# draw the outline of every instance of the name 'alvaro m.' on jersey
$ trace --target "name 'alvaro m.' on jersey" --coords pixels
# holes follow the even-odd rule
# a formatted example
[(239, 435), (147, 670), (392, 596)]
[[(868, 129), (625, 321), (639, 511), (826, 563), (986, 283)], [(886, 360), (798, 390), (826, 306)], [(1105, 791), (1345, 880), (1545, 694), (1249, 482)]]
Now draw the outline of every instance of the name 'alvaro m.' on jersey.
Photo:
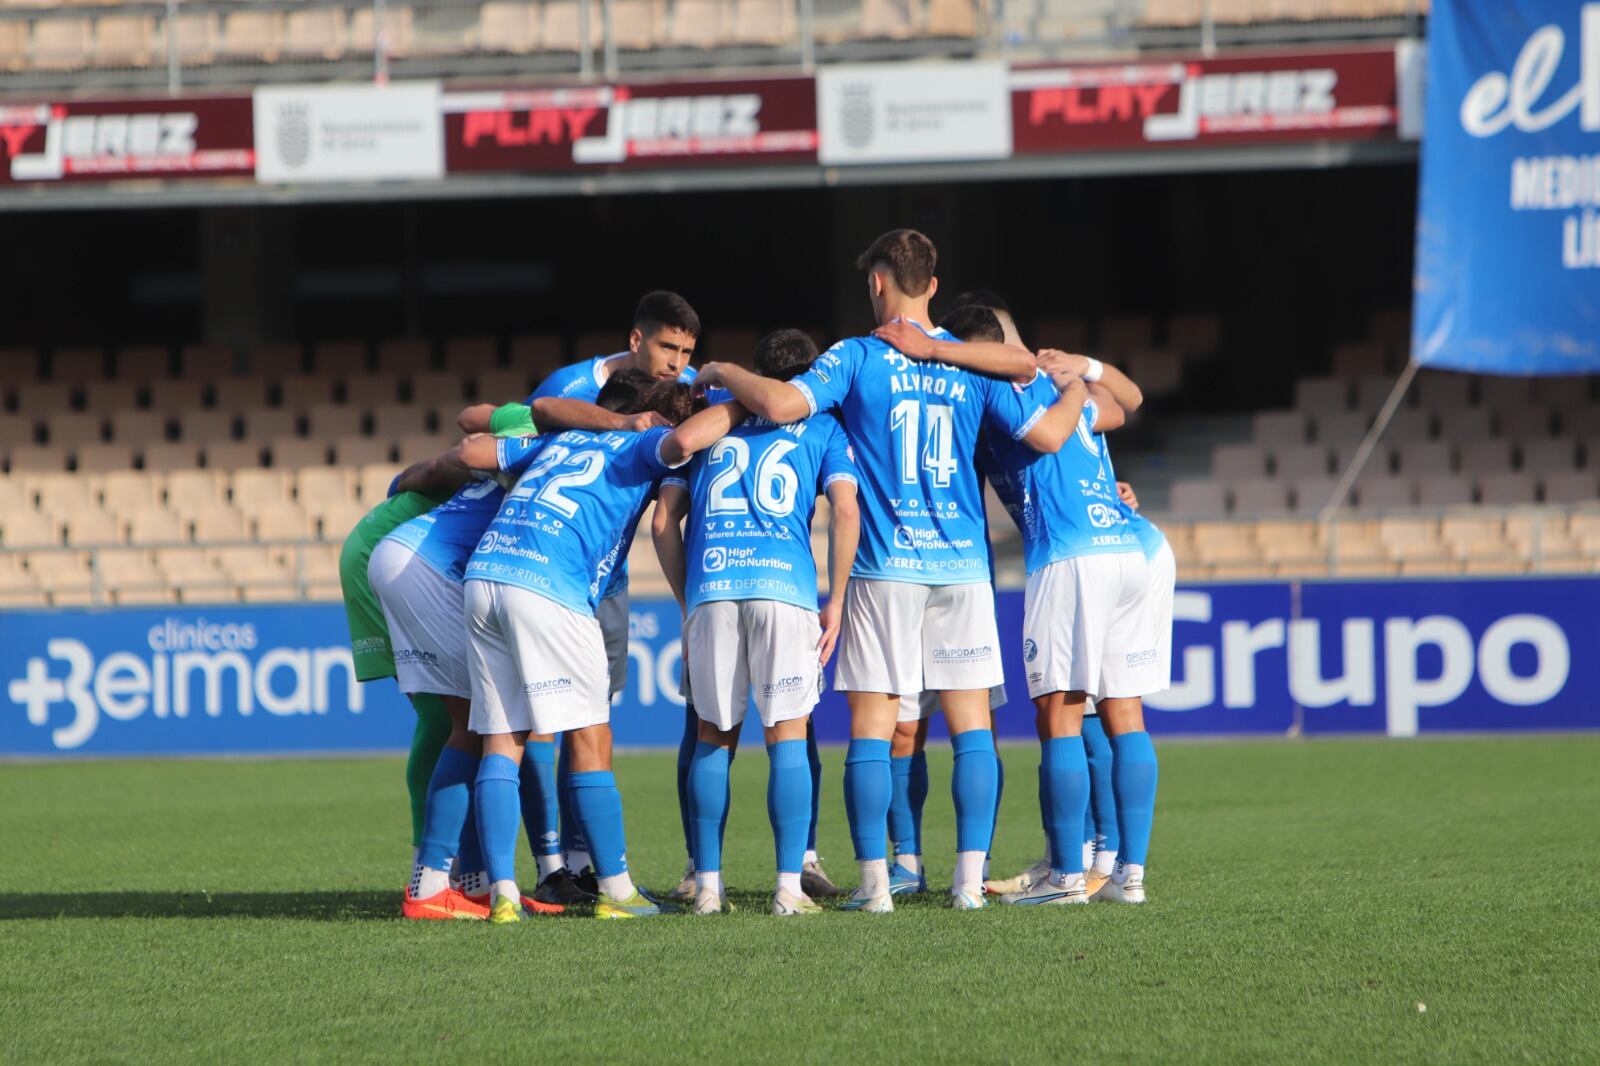
[[(1045, 411), (1008, 383), (944, 364), (911, 360), (877, 337), (868, 336), (842, 340), (823, 354), (809, 371), (791, 380), (806, 398), (813, 414), (837, 409), (843, 418), (865, 488), (861, 496), (861, 539), (853, 574), (859, 577), (933, 585), (989, 582), (990, 574), (981, 484), (974, 460), (979, 434), (985, 424), (1014, 441), (1024, 436)], [(926, 330), (939, 340), (955, 340), (946, 330)]]

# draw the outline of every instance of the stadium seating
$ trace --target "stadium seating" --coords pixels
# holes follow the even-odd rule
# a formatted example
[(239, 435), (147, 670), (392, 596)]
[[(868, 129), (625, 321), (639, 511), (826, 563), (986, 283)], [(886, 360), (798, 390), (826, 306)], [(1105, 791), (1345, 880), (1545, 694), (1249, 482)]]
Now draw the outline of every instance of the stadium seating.
[[(338, 544), (363, 513), (384, 496), (400, 465), (435, 454), (457, 438), (456, 415), (466, 403), (520, 398), (567, 357), (616, 347), (613, 330), (576, 333), (572, 347), (557, 336), (480, 337), (259, 347), (245, 354), (212, 347), (0, 353), (0, 605), (193, 602), (338, 597)], [(1334, 522), (1317, 522), (1376, 405), (1387, 395), (1395, 346), (1375, 317), (1370, 338), (1335, 350), (1331, 375), (1314, 373), (1295, 387), (1296, 406), (1251, 417), (1247, 439), (1222, 441), (1211, 452), (1207, 475), (1174, 480), (1165, 512), (1157, 513), (1188, 579), (1594, 571), (1600, 561), (1600, 401), (1589, 378), (1544, 383), (1422, 372)], [(1186, 314), (1166, 321), (1137, 317), (1028, 323), (1039, 344), (1088, 349), (1133, 362), (1140, 353), (1162, 353), (1174, 370), (1173, 387), (1223, 348), (1222, 324), (1212, 316)], [(1020, 580), (1019, 547), (1010, 521), (991, 499), (990, 524), (1002, 580)], [(758, 331), (725, 328), (707, 335), (703, 348), (725, 358), (746, 358)], [(646, 536), (634, 564), (640, 593), (666, 593)], [(816, 527), (825, 542), (825, 507)]]
[[(297, 74), (313, 63), (369, 63), (378, 38), (373, 6), (352, 0), (310, 7), (241, 0), (204, 12), (179, 11), (171, 35), (160, 8), (119, 12), (116, 4), (81, 5), (73, 0), (29, 0), (15, 17), (0, 21), (0, 76), (62, 75), (93, 67), (103, 79), (119, 72), (158, 74), (174, 48), (181, 68), (209, 68), (211, 77), (238, 66), (241, 80), (262, 76), (262, 65), (280, 63)], [(981, 0), (830, 0), (813, 11), (818, 43), (844, 57), (886, 47), (937, 54), (953, 43), (984, 39), (997, 30), (1015, 47), (1036, 41), (1043, 52), (1075, 39), (1099, 45), (1178, 33), (1195, 38), (1205, 9), (1199, 0), (1144, 0), (1067, 4), (1054, 0), (991, 4)], [(452, 62), (466, 73), (479, 58), (543, 55), (569, 63), (582, 44), (578, 0), (421, 0), (387, 8), (384, 37), (392, 61)], [(655, 53), (654, 64), (717, 65), (717, 49), (736, 49), (739, 62), (749, 63), (752, 49), (774, 49), (774, 60), (798, 47), (798, 7), (794, 0), (617, 0), (613, 7), (613, 42), (621, 52)], [(1322, 23), (1318, 36), (1360, 35), (1363, 21), (1391, 31), (1396, 20), (1427, 10), (1426, 0), (1214, 0), (1210, 13), (1222, 34), (1244, 27), (1259, 37), (1297, 40), (1309, 24)], [(588, 47), (599, 47), (604, 32), (598, 3), (591, 8)]]

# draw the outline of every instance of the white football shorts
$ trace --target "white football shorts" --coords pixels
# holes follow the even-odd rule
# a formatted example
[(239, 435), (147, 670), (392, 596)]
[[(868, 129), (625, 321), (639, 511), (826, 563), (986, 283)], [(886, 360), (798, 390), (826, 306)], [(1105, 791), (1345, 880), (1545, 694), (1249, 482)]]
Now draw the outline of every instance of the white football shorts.
[[(921, 693), (901, 694), (897, 716), (897, 721), (902, 723), (917, 722), (931, 717), (941, 710), (938, 691), (926, 691)], [(1002, 684), (992, 687), (989, 691), (991, 712), (1004, 706), (1007, 701), (1006, 687)]]
[(613, 698), (622, 692), (626, 685), (629, 662), (629, 643), (630, 627), (629, 623), (630, 601), (629, 593), (626, 588), (619, 593), (602, 600), (598, 603), (595, 616), (601, 628), (608, 662), (609, 694)]
[(538, 734), (558, 733), (610, 722), (610, 708), (604, 640), (597, 620), (533, 592), (501, 583), (469, 579), (464, 585), (472, 686), (471, 731), (483, 735), (526, 731)]
[(369, 558), (368, 581), (382, 608), (389, 632), (399, 687), (407, 695), (423, 693), (470, 698), (471, 688), (462, 586), (424, 562), (411, 547), (389, 538), (378, 543)]
[(1122, 658), (1134, 642), (1147, 580), (1147, 569), (1142, 551), (1078, 556), (1052, 563), (1030, 574), (1026, 582), (1023, 654), (1031, 699), (1055, 692), (1081, 691), (1091, 695), (1101, 693), (1103, 677), (1120, 687), (1124, 683)]
[(902, 694), (934, 691), (988, 689), (1003, 683), (993, 588), (986, 582), (941, 586), (856, 578), (847, 587), (835, 688), (839, 690)]
[(1156, 554), (1147, 560), (1145, 589), (1140, 599), (1138, 620), (1125, 647), (1108, 645), (1098, 698), (1119, 698), (1143, 697), (1168, 689), (1171, 684), (1173, 606), (1176, 577), (1176, 562), (1170, 546), (1164, 542)]
[(821, 631), (817, 613), (792, 604), (769, 600), (711, 601), (697, 605), (684, 624), (690, 659), (687, 667), (697, 716), (724, 731), (733, 729), (743, 721), (752, 698), (765, 727), (807, 715), (818, 702), (823, 677), (816, 650)]

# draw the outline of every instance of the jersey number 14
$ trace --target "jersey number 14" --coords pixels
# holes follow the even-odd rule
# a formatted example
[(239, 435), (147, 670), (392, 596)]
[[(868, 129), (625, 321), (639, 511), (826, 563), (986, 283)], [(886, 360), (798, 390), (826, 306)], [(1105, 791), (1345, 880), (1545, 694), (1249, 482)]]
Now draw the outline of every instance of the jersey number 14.
[(901, 482), (908, 484), (919, 484), (919, 466), (930, 473), (932, 486), (943, 488), (949, 486), (958, 467), (954, 452), (954, 422), (953, 407), (947, 404), (929, 404), (925, 408), (927, 416), (926, 437), (922, 435), (921, 417), (924, 407), (918, 401), (907, 399), (896, 404), (891, 411), (891, 428), (897, 438)]

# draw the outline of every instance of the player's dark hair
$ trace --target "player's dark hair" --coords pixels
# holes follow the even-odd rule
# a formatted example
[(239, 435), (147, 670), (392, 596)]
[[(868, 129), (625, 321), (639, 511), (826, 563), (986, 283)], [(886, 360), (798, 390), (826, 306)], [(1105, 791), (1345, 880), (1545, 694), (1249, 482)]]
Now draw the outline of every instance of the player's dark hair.
[(972, 290), (958, 295), (954, 301), (953, 308), (961, 308), (974, 305), (988, 308), (996, 312), (1012, 313), (1011, 309), (1007, 302), (997, 294), (988, 290)]
[(641, 397), (641, 410), (654, 410), (675, 426), (687, 419), (695, 410), (690, 388), (687, 384), (675, 381), (658, 381), (651, 385)]
[(932, 240), (917, 230), (905, 228), (893, 230), (877, 238), (856, 260), (856, 268), (865, 272), (884, 267), (892, 277), (897, 288), (907, 296), (918, 297), (926, 293), (934, 276), (937, 260), (937, 252)]
[(786, 381), (808, 370), (817, 357), (818, 351), (816, 344), (809, 336), (799, 329), (779, 329), (768, 334), (758, 342), (755, 353), (755, 367), (760, 376)]
[(1004, 332), (997, 316), (990, 307), (975, 304), (955, 308), (941, 320), (940, 326), (962, 341), (1004, 342)]
[(681, 296), (670, 291), (656, 290), (645, 294), (640, 300), (635, 311), (632, 326), (648, 336), (664, 328), (676, 328), (698, 339), (701, 331), (701, 321), (693, 307)]
[(615, 413), (632, 414), (648, 409), (642, 403), (643, 395), (655, 382), (654, 376), (643, 370), (629, 367), (614, 371), (601, 389), (596, 401), (597, 405)]

